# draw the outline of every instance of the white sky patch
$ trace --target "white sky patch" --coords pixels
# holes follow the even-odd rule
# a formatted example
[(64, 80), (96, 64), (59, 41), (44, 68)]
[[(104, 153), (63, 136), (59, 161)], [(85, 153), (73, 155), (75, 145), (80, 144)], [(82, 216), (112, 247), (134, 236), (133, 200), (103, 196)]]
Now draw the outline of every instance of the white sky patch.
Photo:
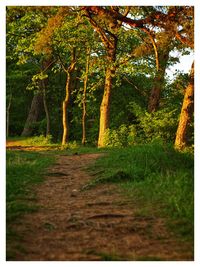
[[(194, 54), (193, 52), (189, 55), (180, 55), (179, 60), (180, 62), (177, 63), (172, 66), (171, 66), (166, 70), (166, 74), (169, 76), (170, 80), (173, 80), (175, 77), (177, 72), (188, 73), (189, 73), (190, 69), (191, 69), (192, 63), (194, 60)], [(175, 56), (179, 56), (179, 53), (175, 52), (172, 52), (171, 55), (172, 56), (177, 57)]]

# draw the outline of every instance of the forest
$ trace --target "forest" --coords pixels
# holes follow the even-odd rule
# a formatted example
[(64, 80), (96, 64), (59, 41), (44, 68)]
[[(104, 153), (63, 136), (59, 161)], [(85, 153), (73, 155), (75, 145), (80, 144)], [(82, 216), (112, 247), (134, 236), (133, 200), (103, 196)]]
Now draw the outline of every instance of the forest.
[[(177, 64), (183, 56), (194, 54), (194, 6), (6, 6), (6, 114), (7, 180), (6, 184), (7, 210), (7, 260), (193, 260), (194, 181), (194, 61), (188, 74), (180, 70)], [(45, 241), (53, 238), (56, 232), (58, 237), (52, 245), (48, 245), (44, 251)], [(67, 231), (66, 240), (73, 240), (70, 249), (61, 233), (63, 228)], [(131, 245), (142, 237), (146, 238), (139, 247)], [(63, 188), (69, 187), (70, 197), (60, 189), (63, 182)], [(64, 214), (70, 218), (67, 226), (63, 224)], [(44, 218), (44, 211), (40, 209), (40, 205), (46, 207), (48, 216)], [(103, 240), (100, 235), (101, 231), (107, 233)], [(47, 198), (51, 204), (53, 209), (48, 209)], [(34, 220), (40, 223), (41, 227), (33, 225)], [(73, 214), (73, 210), (79, 210), (79, 216)], [(90, 246), (86, 241), (86, 236), (90, 236)], [(122, 249), (120, 239), (126, 240)], [(65, 197), (70, 204), (66, 207), (64, 201)], [(74, 240), (78, 232), (81, 240)], [(58, 218), (53, 222), (56, 209)], [(175, 249), (170, 250), (173, 242)], [(33, 245), (38, 242), (38, 249)], [(169, 75), (169, 69), (174, 71)], [(28, 240), (34, 240), (29, 245)]]

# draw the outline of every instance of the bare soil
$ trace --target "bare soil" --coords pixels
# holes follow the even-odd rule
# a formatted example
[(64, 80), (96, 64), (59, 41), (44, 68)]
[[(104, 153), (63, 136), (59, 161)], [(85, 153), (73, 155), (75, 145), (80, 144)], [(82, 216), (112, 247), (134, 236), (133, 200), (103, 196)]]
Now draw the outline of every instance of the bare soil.
[(37, 200), (37, 205), (40, 207), (37, 212), (26, 215), (18, 221), (13, 223), (13, 227), (21, 238), (20, 242), (11, 244), (16, 254), (16, 260), (29, 261), (75, 261), (126, 260), (193, 260), (193, 253), (190, 243), (186, 242), (182, 242), (166, 229), (164, 219), (151, 216), (137, 216), (135, 212), (136, 209), (129, 199), (122, 195), (119, 188), (115, 185), (109, 184), (102, 184), (86, 190), (82, 190), (85, 185), (94, 178), (85, 169), (90, 164), (96, 160), (102, 154), (84, 154), (68, 156), (59, 155), (55, 164), (49, 168), (44, 183), (36, 186), (32, 189), (36, 192)]

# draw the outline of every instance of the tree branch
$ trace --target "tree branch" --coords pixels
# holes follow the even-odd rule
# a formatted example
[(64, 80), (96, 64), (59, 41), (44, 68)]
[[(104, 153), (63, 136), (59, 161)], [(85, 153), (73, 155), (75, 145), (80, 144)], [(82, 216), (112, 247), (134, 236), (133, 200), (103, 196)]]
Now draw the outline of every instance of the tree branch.
[(176, 36), (176, 37), (181, 43), (185, 44), (191, 48), (193, 49), (194, 47), (194, 43), (190, 41), (190, 40), (185, 37), (183, 37), (178, 31), (175, 36)]

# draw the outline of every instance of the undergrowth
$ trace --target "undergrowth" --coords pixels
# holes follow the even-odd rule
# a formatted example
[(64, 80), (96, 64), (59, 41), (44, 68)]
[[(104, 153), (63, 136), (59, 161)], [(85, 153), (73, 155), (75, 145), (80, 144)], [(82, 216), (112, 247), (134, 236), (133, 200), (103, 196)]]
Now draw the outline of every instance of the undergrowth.
[(52, 145), (52, 137), (53, 136), (49, 135), (45, 137), (44, 135), (39, 135), (41, 136), (36, 136), (30, 137), (26, 139), (21, 141), (22, 144), (24, 145), (39, 146), (39, 145), (41, 146)]

